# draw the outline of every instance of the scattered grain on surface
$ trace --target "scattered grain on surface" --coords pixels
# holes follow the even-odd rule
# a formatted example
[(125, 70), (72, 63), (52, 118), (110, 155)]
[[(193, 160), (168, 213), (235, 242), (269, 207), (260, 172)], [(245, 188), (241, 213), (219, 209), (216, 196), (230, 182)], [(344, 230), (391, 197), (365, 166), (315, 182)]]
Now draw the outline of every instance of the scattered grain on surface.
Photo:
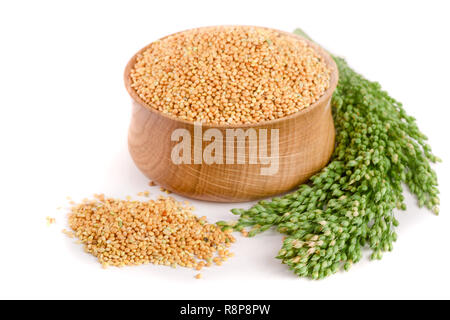
[(172, 192), (171, 191), (166, 189), (162, 187), (160, 187), (160, 191), (166, 193), (167, 194), (171, 194)]
[(73, 238), (74, 237), (74, 233), (71, 231), (69, 231), (65, 229), (63, 229), (62, 232), (67, 236), (70, 238)]
[(208, 224), (205, 217), (199, 218), (192, 214), (191, 209), (172, 198), (160, 196), (157, 200), (139, 201), (107, 198), (103, 195), (95, 195), (94, 199), (72, 206), (68, 221), (73, 232), (62, 231), (70, 236), (75, 235), (84, 245), (85, 251), (96, 256), (103, 267), (114, 266), (137, 265), (151, 263), (159, 265), (188, 267), (199, 270), (214, 259), (221, 264), (226, 257), (230, 246), (235, 240), (231, 234), (223, 232), (216, 225)]
[(56, 219), (52, 217), (47, 216), (46, 218), (47, 226), (51, 226), (50, 225), (55, 223), (56, 221)]

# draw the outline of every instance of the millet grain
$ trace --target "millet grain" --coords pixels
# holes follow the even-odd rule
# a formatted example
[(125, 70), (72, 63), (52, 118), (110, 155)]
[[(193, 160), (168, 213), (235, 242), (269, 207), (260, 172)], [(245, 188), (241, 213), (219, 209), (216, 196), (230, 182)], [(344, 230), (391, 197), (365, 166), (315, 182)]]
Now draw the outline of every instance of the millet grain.
[(160, 197), (156, 200), (141, 201), (106, 198), (102, 195), (96, 195), (94, 199), (72, 206), (68, 220), (73, 233), (65, 231), (68, 236), (74, 235), (85, 245), (85, 251), (96, 256), (103, 267), (112, 266), (138, 265), (149, 263), (160, 265), (189, 267), (199, 270), (205, 266), (210, 266), (213, 259), (222, 262), (232, 255), (228, 249), (235, 240), (231, 233), (221, 231), (219, 227), (207, 223), (206, 217), (199, 218), (192, 214), (192, 208), (186, 206), (170, 197)]
[(255, 27), (230, 26), (228, 27), (211, 27), (190, 30), (172, 35), (152, 43), (138, 56), (130, 75), (132, 82), (131, 86), (148, 106), (185, 120), (217, 124), (246, 124), (278, 119), (307, 108), (321, 97), (329, 86), (330, 71), (317, 53), (307, 42), (292, 36), (268, 29)]

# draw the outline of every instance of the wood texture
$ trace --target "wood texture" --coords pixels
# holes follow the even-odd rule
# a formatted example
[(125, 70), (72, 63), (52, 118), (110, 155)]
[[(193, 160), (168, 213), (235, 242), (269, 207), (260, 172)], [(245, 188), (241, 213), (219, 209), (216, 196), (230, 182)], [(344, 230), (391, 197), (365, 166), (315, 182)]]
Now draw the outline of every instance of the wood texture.
[[(338, 80), (337, 68), (332, 58), (321, 48), (314, 43), (297, 35), (289, 34), (307, 41), (319, 54), (331, 70), (330, 87), (316, 103), (301, 111), (283, 118), (252, 125), (203, 125), (203, 132), (211, 127), (221, 131), (224, 137), (226, 129), (279, 129), (279, 172), (270, 176), (261, 175), (260, 168), (268, 165), (260, 164), (173, 164), (171, 157), (172, 148), (179, 142), (170, 141), (172, 133), (175, 129), (184, 128), (194, 137), (194, 124), (162, 113), (148, 106), (131, 87), (130, 72), (136, 60), (136, 55), (147, 48), (141, 49), (129, 62), (125, 70), (125, 85), (133, 100), (133, 108), (128, 140), (130, 154), (137, 166), (147, 177), (168, 190), (191, 198), (221, 202), (238, 202), (258, 199), (279, 194), (291, 190), (303, 182), (326, 165), (334, 148), (335, 131), (331, 112), (330, 101)], [(247, 140), (246, 146), (247, 156), (249, 144)], [(270, 153), (270, 138), (268, 148)], [(210, 142), (204, 142), (204, 147)]]

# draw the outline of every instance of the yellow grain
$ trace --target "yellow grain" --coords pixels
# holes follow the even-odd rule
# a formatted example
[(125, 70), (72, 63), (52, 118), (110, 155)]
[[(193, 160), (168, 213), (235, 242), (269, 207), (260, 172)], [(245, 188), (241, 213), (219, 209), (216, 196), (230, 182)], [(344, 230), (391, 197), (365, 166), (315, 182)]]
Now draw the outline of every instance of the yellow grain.
[(308, 107), (319, 99), (330, 85), (330, 71), (317, 53), (308, 43), (293, 36), (262, 28), (229, 26), (194, 29), (169, 36), (153, 43), (138, 56), (130, 75), (132, 82), (131, 86), (150, 107), (185, 120), (221, 124), (240, 124), (267, 121), (287, 116)]
[(76, 236), (80, 242), (84, 244), (85, 251), (95, 256), (102, 265), (116, 266), (135, 265), (150, 263), (174, 267), (178, 265), (199, 270), (204, 266), (208, 266), (213, 259), (222, 263), (222, 259), (218, 258), (218, 249), (223, 250), (227, 243), (234, 241), (234, 237), (207, 223), (206, 217), (199, 218), (192, 213), (190, 209), (173, 198), (160, 196), (157, 200), (142, 201), (107, 198), (103, 195), (94, 195), (94, 199), (72, 206), (68, 219), (69, 225), (73, 232), (62, 230), (69, 237)]

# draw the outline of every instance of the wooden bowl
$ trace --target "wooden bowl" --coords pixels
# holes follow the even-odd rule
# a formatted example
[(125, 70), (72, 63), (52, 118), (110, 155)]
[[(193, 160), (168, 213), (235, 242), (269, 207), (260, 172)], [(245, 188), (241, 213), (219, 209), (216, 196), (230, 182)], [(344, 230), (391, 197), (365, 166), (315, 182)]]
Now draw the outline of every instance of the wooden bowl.
[[(263, 175), (261, 169), (270, 166), (259, 163), (250, 164), (247, 156), (245, 164), (215, 163), (211, 164), (201, 163), (175, 164), (171, 159), (172, 149), (179, 143), (170, 139), (175, 129), (186, 129), (193, 138), (192, 159), (194, 159), (194, 152), (201, 151), (210, 143), (195, 138), (193, 122), (186, 121), (161, 112), (149, 106), (142, 100), (131, 86), (130, 72), (134, 65), (138, 54), (145, 50), (148, 46), (136, 53), (127, 64), (124, 75), (126, 88), (133, 100), (133, 109), (128, 138), (129, 150), (136, 165), (147, 177), (166, 189), (190, 198), (221, 202), (239, 202), (258, 199), (283, 193), (292, 189), (304, 182), (328, 163), (334, 148), (335, 131), (331, 112), (330, 101), (338, 80), (337, 66), (328, 53), (316, 44), (297, 35), (288, 33), (289, 35), (306, 41), (324, 60), (331, 71), (330, 86), (319, 100), (305, 109), (283, 118), (254, 124), (238, 125), (221, 125), (203, 124), (202, 130), (217, 129), (226, 137), (226, 129), (253, 129), (257, 130), (262, 129), (278, 129), (279, 143), (278, 172), (271, 175)], [(246, 156), (253, 150), (255, 141), (246, 139), (245, 148)], [(272, 147), (269, 134), (267, 148), (270, 152)], [(234, 144), (234, 154), (243, 149)]]

